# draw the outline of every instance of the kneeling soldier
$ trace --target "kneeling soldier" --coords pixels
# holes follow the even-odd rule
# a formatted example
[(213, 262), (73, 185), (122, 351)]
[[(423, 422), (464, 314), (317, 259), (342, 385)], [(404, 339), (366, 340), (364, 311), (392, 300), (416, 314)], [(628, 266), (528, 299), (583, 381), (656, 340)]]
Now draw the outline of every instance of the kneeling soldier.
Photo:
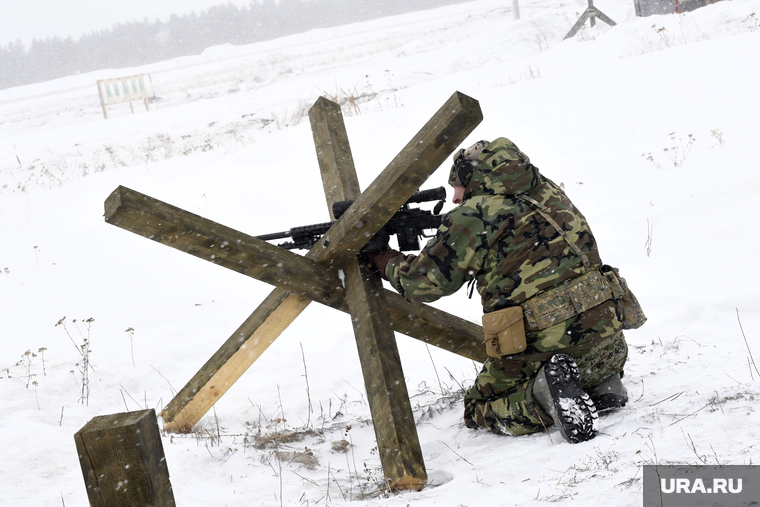
[(465, 422), (469, 428), (487, 428), (496, 433), (529, 434), (555, 423), (564, 438), (573, 444), (591, 439), (597, 432), (597, 413), (622, 407), (627, 401), (627, 393), (620, 379), (627, 356), (627, 346), (622, 330), (640, 326), (646, 318), (616, 269), (602, 264), (596, 242), (585, 219), (561, 189), (542, 174), (510, 140), (501, 137), (492, 142), (481, 141), (456, 155), (449, 180), (455, 191), (453, 202), (461, 205), (444, 216), (437, 234), (416, 257), (388, 249), (367, 256), (401, 295), (414, 302), (430, 302), (453, 293), (466, 283), (475, 283), (484, 308), (483, 325), (488, 358), (475, 384), (465, 396)]

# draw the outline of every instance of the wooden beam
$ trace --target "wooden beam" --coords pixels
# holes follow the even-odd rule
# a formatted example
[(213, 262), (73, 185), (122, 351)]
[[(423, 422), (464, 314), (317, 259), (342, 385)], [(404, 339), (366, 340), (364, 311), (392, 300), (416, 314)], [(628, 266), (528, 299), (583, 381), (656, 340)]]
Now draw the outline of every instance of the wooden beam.
[(105, 221), (139, 235), (294, 293), (336, 308), (344, 304), (345, 292), (335, 270), (327, 270), (309, 259), (158, 200), (120, 185), (105, 201)]
[[(354, 163), (340, 106), (324, 97), (319, 97), (308, 113), (327, 204), (331, 220), (335, 220), (332, 210), (332, 203), (358, 197), (361, 193), (358, 181), (356, 177)], [(314, 254), (322, 254), (320, 250), (316, 249)]]
[(463, 319), (428, 305), (411, 303), (394, 291), (383, 289), (383, 297), (386, 301), (393, 326), (395, 331), (472, 360), (482, 363), (488, 358), (483, 344), (484, 334), (482, 327), (478, 324)]
[(354, 256), (386, 223), (474, 129), (484, 119), (477, 101), (457, 91), (433, 116), (362, 194), (330, 230), (325, 234), (317, 245), (324, 249), (323, 258), (329, 263), (340, 265), (346, 259)]
[(212, 407), (308, 305), (312, 301), (301, 296), (276, 288), (244, 322), (167, 405), (160, 414), (164, 421), (164, 431), (189, 432)]
[[(427, 476), (394, 333), (382, 294), (382, 281), (354, 256), (346, 259), (343, 265), (350, 312), (381, 462), (387, 484), (394, 489), (421, 489), (427, 483)], [(360, 198), (360, 190), (339, 104), (323, 99), (316, 102), (309, 113), (327, 204), (330, 209), (333, 202)]]
[(395, 337), (383, 296), (382, 281), (354, 258), (345, 264), (346, 287), (351, 299), (351, 309), (352, 321), (380, 458), (387, 484), (393, 489), (410, 490), (421, 490), (427, 482), (427, 475)]
[(131, 507), (135, 506), (174, 507), (175, 503), (155, 412), (150, 410), (98, 416), (91, 420), (74, 435), (77, 450), (91, 507)]

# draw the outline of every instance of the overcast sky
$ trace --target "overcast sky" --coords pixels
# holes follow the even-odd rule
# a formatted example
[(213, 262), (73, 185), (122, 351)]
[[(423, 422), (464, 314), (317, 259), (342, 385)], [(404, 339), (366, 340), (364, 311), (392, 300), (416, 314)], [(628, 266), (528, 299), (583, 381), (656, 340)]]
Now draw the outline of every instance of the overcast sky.
[(214, 5), (231, 3), (237, 6), (248, 5), (251, 0), (64, 0), (0, 0), (0, 45), (4, 46), (19, 39), (28, 47), (32, 39), (56, 36), (77, 38), (90, 31), (108, 28), (119, 22), (158, 18), (165, 21), (173, 13), (180, 15), (194, 11), (198, 13)]

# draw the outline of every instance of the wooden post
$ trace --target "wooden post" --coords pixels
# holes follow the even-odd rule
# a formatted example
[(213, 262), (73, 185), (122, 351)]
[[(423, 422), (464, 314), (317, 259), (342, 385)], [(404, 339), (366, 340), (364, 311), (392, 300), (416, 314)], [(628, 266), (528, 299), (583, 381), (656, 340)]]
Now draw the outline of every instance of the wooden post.
[(175, 503), (155, 412), (153, 409), (95, 417), (77, 432), (74, 437), (91, 507), (174, 507)]
[(104, 97), (103, 85), (103, 81), (98, 79), (97, 83), (99, 94), (99, 98), (102, 109), (104, 115), (104, 119), (108, 119), (107, 109), (105, 95)]
[(390, 323), (382, 291), (382, 281), (365, 266), (355, 259), (345, 265), (346, 289), (351, 297), (352, 321), (381, 463), (388, 486), (393, 489), (410, 490), (421, 490), (428, 480), (425, 466), (393, 329)]
[[(427, 476), (394, 333), (382, 294), (383, 290), (381, 280), (356, 258), (352, 257), (346, 260), (343, 266), (350, 312), (381, 462), (387, 483), (391, 488), (420, 490), (427, 483)], [(327, 205), (331, 210), (333, 202), (359, 199), (360, 189), (340, 108), (336, 103), (320, 98), (309, 111)]]

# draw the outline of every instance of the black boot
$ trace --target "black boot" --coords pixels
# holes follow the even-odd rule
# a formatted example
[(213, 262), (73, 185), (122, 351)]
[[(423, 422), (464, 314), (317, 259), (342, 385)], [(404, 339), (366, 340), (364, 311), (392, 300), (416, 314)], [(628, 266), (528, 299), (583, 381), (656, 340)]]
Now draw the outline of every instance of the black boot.
[(628, 400), (627, 390), (623, 385), (619, 374), (615, 374), (596, 386), (586, 389), (586, 391), (596, 406), (598, 411), (601, 413), (615, 410), (625, 406)]
[(550, 415), (564, 439), (571, 443), (577, 443), (593, 439), (597, 432), (597, 409), (588, 394), (582, 389), (579, 371), (574, 361), (570, 356), (563, 354), (556, 354), (549, 359), (539, 370), (532, 387), (532, 396), (543, 411)]

